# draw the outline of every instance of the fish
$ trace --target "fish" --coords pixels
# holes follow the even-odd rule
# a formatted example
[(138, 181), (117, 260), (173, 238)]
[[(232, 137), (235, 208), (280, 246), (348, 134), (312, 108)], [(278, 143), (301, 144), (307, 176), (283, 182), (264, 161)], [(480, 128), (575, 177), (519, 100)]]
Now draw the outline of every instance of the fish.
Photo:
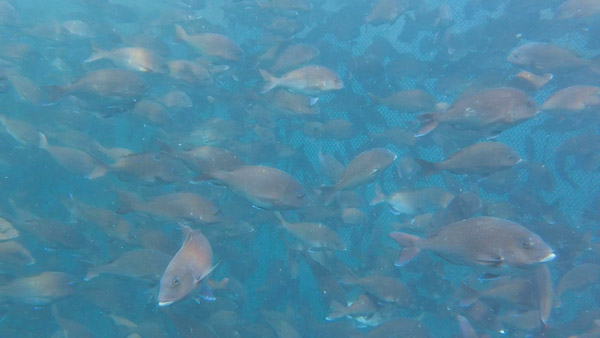
[(557, 296), (560, 297), (566, 292), (572, 290), (581, 290), (596, 283), (600, 280), (600, 265), (592, 263), (583, 263), (573, 267), (564, 274), (559, 281), (556, 291)]
[(4, 218), (0, 217), (0, 241), (4, 241), (11, 240), (16, 238), (20, 235), (19, 234), (18, 230), (14, 228), (13, 224)]
[(172, 115), (170, 113), (163, 105), (157, 102), (146, 99), (141, 99), (136, 103), (132, 112), (136, 115), (150, 122), (160, 125), (165, 123), (170, 120)]
[(556, 12), (556, 18), (565, 20), (572, 19), (576, 19), (589, 17), (594, 16), (600, 14), (600, 1), (596, 0), (566, 0), (557, 7)]
[(64, 201), (64, 203), (70, 210), (71, 216), (74, 220), (82, 221), (96, 226), (108, 236), (111, 238), (117, 239), (132, 244), (136, 242), (136, 230), (130, 222), (119, 215), (110, 210), (86, 204), (76, 199), (70, 194), (69, 199)]
[(545, 73), (541, 75), (534, 74), (528, 71), (520, 71), (512, 80), (517, 84), (521, 84), (526, 87), (532, 89), (536, 90), (541, 88), (546, 85), (549, 81), (553, 79), (553, 74), (549, 73)]
[(137, 99), (145, 92), (146, 86), (142, 78), (135, 73), (127, 70), (109, 68), (88, 72), (81, 78), (72, 84), (65, 86), (54, 86), (49, 88), (51, 101), (67, 95), (74, 95), (82, 98), (105, 99), (115, 98), (129, 101)]
[(304, 43), (299, 43), (290, 46), (285, 49), (278, 55), (270, 69), (271, 72), (275, 74), (281, 74), (308, 63), (315, 59), (320, 53), (319, 49), (312, 45)]
[(522, 91), (514, 88), (503, 87), (484, 90), (456, 100), (444, 113), (430, 113), (418, 115), (421, 125), (415, 136), (422, 136), (427, 135), (441, 124), (447, 124), (457, 129), (464, 130), (485, 130), (495, 134), (514, 126), (538, 114), (538, 110), (534, 101)]
[(22, 304), (38, 306), (42, 306), (50, 304), (60, 299), (68, 296), (74, 293), (74, 285), (77, 280), (76, 278), (63, 272), (53, 271), (46, 271), (37, 275), (26, 277), (18, 278), (5, 285), (0, 286), (0, 302), (4, 303), (9, 302), (17, 304)]
[(193, 230), (189, 227), (180, 224), (184, 239), (182, 246), (169, 263), (161, 277), (158, 298), (158, 305), (163, 308), (183, 299), (201, 284), (203, 289), (201, 292), (207, 300), (214, 300), (214, 297), (204, 280), (219, 264), (213, 265), (213, 255), (211, 246), (208, 240), (200, 230)]
[(564, 88), (553, 93), (542, 105), (540, 109), (544, 111), (560, 111), (573, 112), (580, 111), (600, 105), (600, 87), (594, 86), (577, 85), (565, 88)]
[(175, 25), (177, 39), (184, 41), (201, 54), (218, 60), (238, 62), (242, 60), (244, 56), (244, 52), (234, 40), (222, 34), (204, 33), (189, 35), (180, 25)]
[(0, 259), (5, 263), (16, 265), (31, 265), (35, 264), (36, 260), (28, 250), (18, 242), (13, 240), (0, 242)]
[(108, 172), (108, 167), (104, 164), (87, 153), (81, 150), (73, 148), (49, 145), (46, 135), (40, 132), (39, 135), (39, 148), (47, 151), (57, 163), (67, 170), (75, 174), (80, 175), (90, 180), (102, 177)]
[(369, 205), (376, 205), (382, 203), (387, 203), (392, 210), (392, 213), (399, 215), (403, 214), (414, 215), (418, 214), (431, 207), (437, 207), (444, 208), (454, 199), (454, 195), (445, 190), (434, 187), (430, 187), (418, 190), (408, 190), (395, 192), (389, 195), (385, 195), (382, 191), (380, 186), (376, 184), (374, 196)]
[(178, 80), (190, 85), (202, 86), (206, 86), (214, 84), (211, 71), (206, 67), (198, 62), (187, 60), (173, 60), (168, 62), (169, 75), (174, 79)]
[(384, 275), (379, 275), (375, 274), (364, 277), (344, 277), (339, 281), (342, 285), (357, 286), (361, 288), (366, 292), (372, 295), (380, 301), (388, 303), (394, 303), (401, 307), (406, 308), (411, 306), (414, 302), (414, 298), (410, 289), (408, 286), (396, 278)]
[(20, 220), (15, 225), (21, 230), (29, 234), (54, 248), (76, 250), (80, 249), (86, 245), (86, 239), (83, 233), (72, 225), (63, 222), (55, 219), (31, 217)]
[(419, 89), (414, 89), (410, 90), (403, 90), (395, 92), (387, 97), (379, 98), (370, 93), (369, 97), (379, 103), (383, 104), (392, 109), (404, 113), (415, 113), (423, 111), (428, 111), (434, 109), (436, 104), (435, 98), (430, 94), (423, 90)]
[(85, 281), (88, 282), (102, 275), (110, 275), (124, 277), (146, 281), (152, 284), (156, 283), (167, 265), (170, 259), (169, 255), (159, 251), (143, 249), (135, 249), (124, 253), (107, 264), (93, 266), (87, 272), (84, 278)]
[(265, 97), (265, 103), (266, 107), (275, 112), (293, 116), (297, 115), (299, 116), (319, 114), (320, 110), (317, 104), (318, 98), (309, 97), (305, 95), (292, 93), (284, 89), (277, 89), (269, 92)]
[(284, 74), (280, 77), (276, 77), (263, 69), (258, 69), (265, 82), (261, 93), (265, 93), (275, 88), (284, 88), (296, 93), (311, 95), (316, 95), (335, 90), (339, 90), (343, 88), (343, 82), (336, 73), (326, 67), (318, 65), (310, 65), (292, 70)]
[(205, 146), (195, 147), (184, 150), (178, 150), (172, 149), (166, 145), (162, 145), (168, 153), (175, 158), (180, 160), (191, 170), (197, 173), (221, 171), (231, 171), (240, 167), (245, 164), (239, 156), (232, 152), (223, 148), (212, 146)]
[(265, 166), (255, 166), (245, 165), (230, 171), (219, 171), (208, 173), (206, 177), (214, 179), (223, 184), (234, 193), (247, 199), (254, 207), (271, 210), (286, 210), (299, 209), (307, 205), (309, 200), (304, 188), (294, 177), (287, 173), (276, 168)]
[(341, 172), (334, 185), (322, 187), (321, 190), (326, 194), (332, 194), (338, 191), (353, 189), (365, 184), (375, 181), (396, 159), (397, 155), (391, 151), (384, 148), (373, 148), (360, 153), (353, 158), (350, 162)]
[(15, 119), (10, 118), (0, 114), (0, 122), (4, 127), (6, 131), (14, 140), (23, 145), (37, 147), (40, 141), (39, 133), (34, 126), (23, 120)]
[(167, 69), (166, 63), (154, 52), (145, 48), (139, 47), (125, 47), (112, 50), (103, 50), (92, 44), (93, 52), (84, 62), (88, 63), (104, 59), (109, 60), (119, 67), (134, 71), (145, 72), (166, 73)]
[(552, 43), (538, 42), (531, 42), (520, 46), (513, 50), (507, 58), (507, 61), (515, 65), (529, 67), (541, 72), (554, 72), (567, 71), (579, 68), (587, 68), (597, 73), (600, 69), (593, 61), (581, 58), (572, 51)]
[(408, 8), (406, 1), (402, 0), (379, 0), (368, 14), (365, 19), (365, 23), (370, 24), (376, 26), (383, 24), (393, 24), (401, 14), (405, 12)]
[(140, 212), (148, 215), (160, 217), (173, 221), (190, 222), (197, 224), (208, 224), (216, 222), (220, 219), (220, 211), (218, 207), (209, 200), (197, 194), (189, 192), (174, 192), (162, 195), (146, 200), (140, 200), (136, 197), (125, 193), (121, 194), (122, 205), (117, 210), (117, 214), (125, 214), (134, 211)]
[(494, 173), (514, 166), (522, 161), (520, 155), (512, 148), (500, 142), (481, 142), (460, 150), (441, 162), (430, 162), (420, 159), (414, 159), (422, 166), (424, 175), (428, 176), (440, 171), (445, 170), (455, 174), (463, 175), (464, 174), (472, 174), (484, 176), (490, 175)]
[(145, 185), (172, 183), (185, 177), (190, 171), (186, 166), (179, 161), (164, 153), (143, 152), (141, 153), (132, 153), (121, 157), (114, 163), (109, 166), (110, 172), (114, 173), (120, 180), (128, 182), (132, 181), (141, 183)]
[(452, 263), (460, 265), (485, 267), (495, 269), (506, 267), (526, 268), (537, 263), (544, 263), (553, 260), (556, 256), (551, 248), (536, 234), (517, 223), (502, 219), (484, 216), (471, 218), (446, 225), (427, 238), (423, 238), (400, 232), (392, 232), (388, 235), (402, 246), (402, 252), (394, 264), (398, 267), (404, 266), (409, 262), (421, 251), (430, 251)]
[(285, 220), (279, 211), (276, 211), (275, 214), (279, 221), (281, 226), (310, 250), (314, 251), (319, 250), (346, 251), (347, 247), (345, 243), (334, 230), (321, 223), (304, 222), (294, 223), (290, 223)]
[(367, 316), (376, 312), (377, 307), (374, 301), (366, 294), (361, 294), (356, 300), (352, 302), (347, 306), (341, 304), (334, 300), (330, 302), (331, 313), (327, 315), (325, 319), (328, 321), (336, 320), (344, 317)]

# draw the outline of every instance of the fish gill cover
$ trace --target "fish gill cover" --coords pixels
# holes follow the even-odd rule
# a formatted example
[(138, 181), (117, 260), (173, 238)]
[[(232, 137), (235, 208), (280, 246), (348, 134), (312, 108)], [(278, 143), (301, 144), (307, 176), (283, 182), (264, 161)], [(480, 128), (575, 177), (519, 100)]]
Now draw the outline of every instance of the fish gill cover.
[(329, 337), (600, 336), (600, 188), (600, 0), (464, 0), (442, 1), (392, 0), (364, 1), (269, 0), (215, 1), (191, 0), (140, 1), (122, 0), (0, 1), (0, 260), (0, 337)]

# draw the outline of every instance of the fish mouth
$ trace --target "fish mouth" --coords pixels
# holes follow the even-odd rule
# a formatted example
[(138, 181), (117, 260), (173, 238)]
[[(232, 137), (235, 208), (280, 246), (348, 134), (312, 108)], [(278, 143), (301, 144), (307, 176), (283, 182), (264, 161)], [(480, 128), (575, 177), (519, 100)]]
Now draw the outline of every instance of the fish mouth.
[(552, 252), (545, 257), (540, 260), (540, 262), (547, 262), (553, 260), (556, 256), (557, 255)]
[(164, 307), (172, 304), (174, 302), (172, 301), (162, 301), (164, 302), (159, 302), (158, 305), (160, 307)]

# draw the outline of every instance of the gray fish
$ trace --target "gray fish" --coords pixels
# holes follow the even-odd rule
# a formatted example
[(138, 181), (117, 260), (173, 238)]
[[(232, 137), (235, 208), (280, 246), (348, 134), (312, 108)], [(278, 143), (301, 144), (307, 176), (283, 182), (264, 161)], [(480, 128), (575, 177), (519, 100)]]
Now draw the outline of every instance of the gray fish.
[(105, 98), (115, 97), (123, 99), (136, 98), (142, 95), (145, 90), (145, 85), (142, 79), (136, 74), (130, 71), (115, 69), (103, 69), (90, 72), (73, 84), (61, 87), (50, 87), (50, 98), (55, 99), (67, 95), (72, 95), (84, 97)]
[(399, 232), (393, 232), (388, 235), (403, 246), (400, 256), (395, 263), (396, 266), (403, 266), (409, 262), (422, 250), (428, 250), (453, 263), (461, 265), (486, 267), (490, 268), (513, 267), (525, 268), (533, 264), (551, 261), (556, 256), (551, 249), (539, 236), (520, 225), (510, 221), (492, 217), (475, 217), (444, 226), (426, 239)]
[(293, 236), (305, 245), (310, 250), (324, 250), (343, 251), (347, 248), (345, 243), (334, 230), (320, 223), (305, 222), (291, 223), (287, 222), (282, 216), (280, 212), (276, 211), (275, 213), (283, 228), (285, 229)]
[(393, 213), (397, 215), (402, 214), (414, 215), (422, 212), (426, 209), (432, 207), (439, 207), (444, 208), (453, 200), (454, 196), (453, 194), (443, 189), (435, 187), (430, 187), (418, 190), (406, 191), (398, 191), (386, 196), (382, 191), (380, 187), (376, 184), (375, 191), (375, 195), (369, 205), (374, 205), (386, 202), (391, 208)]
[(92, 267), (87, 273), (84, 279), (87, 281), (91, 280), (101, 275), (112, 275), (149, 281), (150, 283), (154, 283), (158, 280), (161, 273), (167, 265), (169, 260), (169, 256), (159, 251), (149, 250), (133, 250), (124, 253), (109, 263)]
[(158, 298), (159, 306), (167, 306), (184, 298), (194, 290), (198, 285), (203, 284), (204, 292), (206, 298), (211, 298), (210, 291), (207, 285), (203, 283), (206, 276), (212, 272), (218, 264), (214, 266), (212, 265), (213, 255), (210, 244), (205, 236), (198, 230), (193, 230), (185, 225), (181, 225), (185, 240), (182, 246), (172, 259), (165, 270), (160, 282), (160, 288)]
[(551, 72), (572, 70), (578, 68), (589, 67), (594, 71), (598, 72), (600, 69), (592, 61), (584, 59), (578, 56), (573, 51), (551, 43), (537, 42), (531, 42), (515, 48), (508, 56), (507, 61), (513, 64), (526, 67), (530, 67), (543, 72)]
[(416, 136), (423, 136), (431, 132), (441, 124), (447, 124), (462, 130), (487, 130), (494, 134), (509, 128), (534, 116), (539, 112), (533, 100), (527, 96), (527, 94), (520, 90), (512, 88), (505, 87), (490, 89), (458, 99), (447, 111), (440, 113), (424, 114), (417, 116), (422, 124), (419, 130), (417, 131)]
[(489, 175), (495, 172), (512, 167), (522, 161), (520, 155), (510, 147), (498, 142), (481, 142), (463, 149), (453, 154), (448, 158), (441, 162), (433, 163), (419, 159), (415, 159), (423, 168), (425, 175), (430, 175), (438, 171), (445, 170), (457, 174), (466, 174)]
[(73, 293), (73, 285), (76, 280), (75, 277), (62, 272), (47, 271), (35, 276), (19, 278), (6, 285), (0, 286), (0, 301), (3, 302), (9, 301), (18, 304), (23, 304), (39, 306), (47, 305), (59, 299), (67, 296)]
[(187, 221), (202, 224), (213, 223), (219, 220), (220, 216), (220, 209), (209, 200), (197, 194), (186, 192), (176, 192), (155, 197), (146, 201), (140, 201), (133, 197), (125, 194), (121, 194), (122, 204), (116, 212), (120, 214), (125, 214), (135, 210), (149, 215), (166, 218), (175, 221)]
[(323, 187), (324, 192), (333, 193), (342, 190), (346, 190), (353, 189), (365, 184), (373, 182), (377, 177), (395, 161), (397, 155), (390, 151), (384, 148), (373, 148), (359, 154), (344, 168), (336, 182), (332, 187)]
[(93, 179), (101, 177), (105, 175), (108, 169), (106, 165), (96, 159), (84, 151), (78, 149), (67, 147), (54, 146), (49, 144), (44, 134), (40, 132), (39, 137), (40, 139), (39, 148), (46, 150), (56, 162), (69, 171), (75, 174), (81, 175), (89, 179)]
[(229, 188), (234, 193), (244, 197), (256, 207), (267, 209), (297, 209), (303, 207), (309, 202), (303, 187), (294, 177), (283, 171), (275, 168), (264, 166), (251, 166), (243, 166), (228, 172), (224, 171), (220, 171), (209, 173), (208, 176), (221, 182)]

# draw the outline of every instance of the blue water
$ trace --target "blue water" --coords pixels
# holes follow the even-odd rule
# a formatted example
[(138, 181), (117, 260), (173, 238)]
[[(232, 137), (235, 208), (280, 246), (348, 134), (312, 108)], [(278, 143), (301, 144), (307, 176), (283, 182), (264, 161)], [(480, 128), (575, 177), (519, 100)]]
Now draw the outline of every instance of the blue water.
[[(465, 131), (447, 124), (422, 137), (412, 136), (419, 128), (418, 114), (437, 112), (466, 97), (494, 88), (511, 87), (521, 90), (540, 107), (556, 91), (575, 85), (600, 86), (600, 2), (569, 17), (566, 6), (583, 6), (584, 1), (457, 0), (453, 1), (336, 1), (70, 0), (56, 1), (0, 1), (0, 80), (3, 126), (0, 130), (0, 214), (19, 234), (0, 233), (0, 337), (334, 337), (471, 337), (459, 330), (457, 314), (467, 318), (478, 336), (537, 337), (599, 336), (600, 272), (598, 236), (600, 211), (600, 89), (577, 112), (562, 108), (542, 112), (493, 134), (481, 127)], [(500, 279), (482, 282), (478, 268), (454, 264), (425, 250), (404, 267), (393, 266), (402, 247), (386, 235), (397, 230), (426, 238), (448, 223), (477, 216), (494, 216), (511, 220), (538, 234), (557, 256), (554, 260), (520, 269), (499, 269)], [(301, 207), (253, 206), (252, 197), (213, 176), (221, 169), (186, 163), (183, 151), (206, 146), (227, 150), (247, 165), (279, 168), (302, 186), (307, 203)], [(159, 282), (167, 263), (184, 243), (178, 222), (202, 232), (211, 243), (216, 269), (203, 279), (213, 290), (215, 301), (202, 300), (196, 287), (183, 298), (165, 307), (158, 307)], [(292, 64), (276, 77), (308, 65), (324, 66), (343, 81), (343, 88), (309, 91), (298, 81), (277, 90), (293, 93), (314, 115), (278, 111), (271, 92), (261, 93), (265, 81), (257, 70), (270, 69), (285, 49), (300, 42), (315, 47), (319, 55)], [(444, 172), (426, 176), (414, 159), (440, 162), (457, 151), (486, 140), (510, 145), (523, 159), (506, 180), (490, 182), (493, 176)], [(471, 307), (460, 306), (466, 285), (483, 293), (508, 281), (532, 279), (533, 268), (548, 267), (555, 292), (564, 275), (582, 264), (591, 264), (589, 271), (573, 278), (583, 282), (551, 297), (552, 311), (542, 324), (538, 297), (525, 305), (498, 297), (483, 297)], [(345, 166), (363, 151), (383, 147), (398, 156), (392, 164), (328, 200), (325, 187), (336, 184), (318, 155), (328, 154)], [(426, 206), (411, 214), (394, 215), (386, 204), (370, 205), (377, 184), (386, 194), (435, 187), (477, 203), (436, 205), (434, 196), (426, 196)], [(274, 213), (279, 210), (287, 221), (322, 223), (343, 241), (347, 249), (339, 252), (305, 243), (281, 226)], [(218, 207), (218, 222), (198, 221), (178, 209), (183, 200), (142, 207), (135, 205), (174, 192), (190, 192)], [(515, 65), (506, 59), (514, 49), (532, 42), (550, 43), (567, 53), (551, 57), (559, 66)], [(351, 277), (390, 277), (403, 284), (413, 301), (407, 306), (383, 300), (369, 287), (345, 283)], [(178, 24), (190, 35), (218, 33), (244, 52), (241, 57), (218, 57), (223, 45), (196, 47), (175, 35)], [(433, 101), (414, 111), (376, 100), (412, 88), (421, 90)], [(137, 54), (114, 54), (95, 61), (87, 60), (97, 48), (110, 52), (126, 47), (141, 48), (157, 60), (149, 69), (134, 65), (147, 60)], [(86, 275), (134, 250), (143, 250), (147, 257), (90, 279)], [(350, 304), (365, 292), (372, 305), (335, 320), (325, 320), (337, 303)], [(553, 78), (538, 88), (515, 78), (521, 70)], [(394, 128), (404, 132), (399, 142), (378, 139), (376, 135)], [(118, 69), (116, 78), (77, 81), (108, 69)], [(388, 15), (371, 22), (378, 5), (391, 4)], [(144, 86), (139, 92), (123, 84), (131, 74)], [(354, 223), (341, 217), (352, 207), (363, 217)], [(149, 100), (161, 109), (155, 115), (138, 104)], [(61, 272), (61, 280), (40, 279), (44, 272)], [(525, 294), (540, 294), (540, 287), (531, 282)], [(183, 60), (191, 67), (179, 72), (174, 67)], [(49, 147), (42, 145), (38, 131), (47, 136)], [(95, 210), (103, 216), (86, 216), (84, 210)], [(513, 322), (528, 315), (527, 326)], [(176, 91), (179, 99), (171, 100), (165, 95)], [(128, 222), (128, 228), (118, 228), (115, 222)], [(256, 181), (256, 177), (243, 177), (242, 182)], [(574, 137), (583, 141), (567, 147)], [(312, 234), (311, 241), (327, 240)], [(125, 169), (119, 164), (133, 158)], [(10, 253), (15, 243), (20, 253)]]

